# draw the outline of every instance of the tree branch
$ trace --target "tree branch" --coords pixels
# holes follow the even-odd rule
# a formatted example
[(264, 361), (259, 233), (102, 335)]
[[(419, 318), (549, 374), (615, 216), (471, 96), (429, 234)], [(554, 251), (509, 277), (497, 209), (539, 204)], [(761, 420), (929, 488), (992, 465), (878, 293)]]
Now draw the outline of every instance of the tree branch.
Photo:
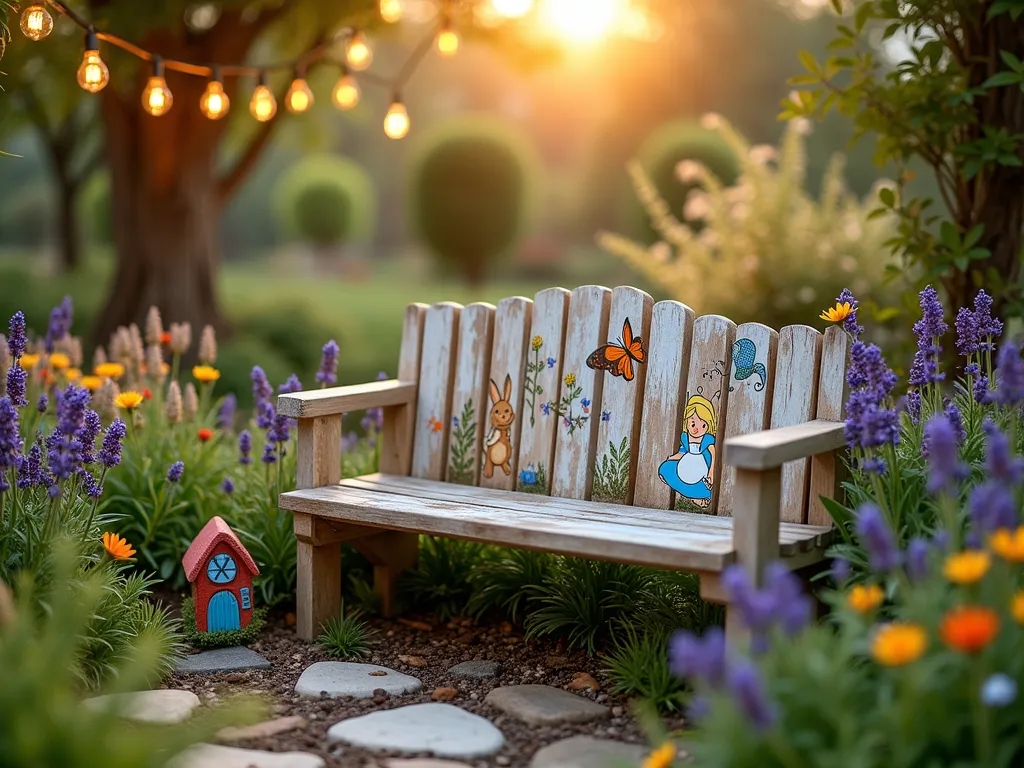
[(217, 180), (218, 196), (222, 203), (227, 201), (231, 197), (255, 166), (273, 133), (276, 126), (280, 120), (285, 109), (282, 95), (278, 100), (280, 106), (273, 118), (260, 124), (255, 136), (251, 139), (247, 147), (232, 167)]
[(18, 89), (18, 93), (25, 107), (30, 119), (49, 144), (52, 144), (58, 139), (48, 117), (32, 86), (27, 84)]
[(96, 172), (102, 167), (106, 159), (105, 147), (99, 145), (81, 166), (78, 171), (72, 178), (72, 184), (77, 187), (83, 184)]

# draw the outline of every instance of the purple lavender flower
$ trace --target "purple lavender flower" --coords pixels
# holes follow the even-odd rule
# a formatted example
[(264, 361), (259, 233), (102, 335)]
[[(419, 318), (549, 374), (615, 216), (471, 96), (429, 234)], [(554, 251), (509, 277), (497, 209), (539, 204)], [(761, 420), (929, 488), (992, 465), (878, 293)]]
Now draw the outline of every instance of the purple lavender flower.
[(68, 479), (80, 468), (83, 460), (83, 445), (79, 437), (85, 426), (85, 416), (90, 395), (86, 389), (71, 385), (57, 400), (56, 408), (57, 418), (57, 425), (53, 432), (46, 438), (48, 468), (57, 482)]
[(670, 671), (676, 676), (690, 680), (702, 680), (712, 687), (720, 687), (725, 681), (727, 665), (726, 643), (724, 633), (720, 627), (709, 627), (701, 637), (687, 631), (676, 632), (670, 639), (668, 651)]
[(276, 415), (276, 410), (273, 404), (268, 400), (264, 400), (256, 404), (256, 418), (257, 426), (263, 429), (269, 429), (273, 426)]
[(44, 393), (39, 396), (37, 401), (36, 410), (41, 414), (45, 414), (48, 409), (49, 403), (49, 397)]
[(248, 465), (252, 463), (251, 453), (252, 449), (252, 438), (249, 430), (244, 430), (239, 434), (238, 445), (240, 455), (239, 464)]
[(992, 402), (993, 397), (989, 387), (989, 381), (988, 377), (983, 375), (975, 378), (973, 384), (972, 393), (976, 402), (983, 405)]
[(944, 529), (939, 529), (934, 532), (930, 541), (930, 546), (936, 551), (942, 553), (947, 552), (950, 545), (951, 537), (948, 531)]
[(995, 400), (1000, 404), (1006, 406), (1016, 405), (1024, 401), (1024, 362), (1021, 358), (1019, 347), (1015, 344), (1005, 343), (1000, 346), (997, 365), (997, 384), (995, 394)]
[(888, 573), (900, 565), (900, 553), (892, 529), (879, 508), (867, 502), (860, 507), (855, 527), (856, 532), (868, 553), (870, 568), (878, 574)]
[(65, 296), (61, 303), (51, 311), (48, 328), (44, 341), (44, 345), (47, 353), (52, 353), (55, 348), (55, 343), (62, 340), (68, 335), (73, 319), (73, 309), (71, 296)]
[(184, 462), (180, 461), (176, 461), (169, 467), (166, 477), (167, 481), (171, 483), (178, 483), (182, 478), (185, 467)]
[(377, 375), (377, 381), (382, 381), (387, 380), (390, 378), (389, 374), (385, 371), (379, 371)]
[(912, 364), (908, 381), (910, 386), (920, 387), (939, 382), (945, 378), (945, 374), (938, 371), (938, 360), (942, 350), (939, 341), (948, 329), (943, 316), (943, 309), (936, 290), (929, 285), (919, 293), (922, 318), (914, 324), (913, 329), (918, 338), (918, 348)]
[(268, 441), (275, 443), (287, 443), (290, 438), (290, 418), (276, 413), (273, 420), (267, 436)]
[(903, 400), (904, 407), (909, 415), (914, 424), (918, 424), (920, 420), (922, 411), (921, 397), (920, 393), (916, 388), (907, 392)]
[(95, 442), (102, 430), (102, 424), (99, 414), (95, 411), (91, 409), (87, 409), (85, 413), (84, 424), (82, 428), (76, 436), (82, 447), (82, 463), (88, 465), (94, 463), (96, 459), (94, 452), (95, 448)]
[(42, 464), (43, 458), (41, 448), (37, 442), (30, 449), (28, 453), (19, 463), (18, 469), (17, 484), (18, 488), (23, 489), (39, 486), (43, 484), (43, 475)]
[(912, 582), (919, 583), (927, 578), (929, 567), (930, 546), (926, 540), (920, 537), (913, 537), (908, 543), (906, 554), (906, 572)]
[(297, 375), (293, 373), (289, 377), (286, 382), (279, 386), (278, 391), (281, 394), (288, 394), (302, 391), (303, 386)]
[(1011, 489), (1003, 483), (989, 480), (972, 489), (969, 500), (972, 528), (980, 533), (990, 533), (1001, 528), (1013, 529), (1017, 527), (1017, 510)]
[[(383, 408), (373, 408), (367, 410), (360, 422), (361, 427), (368, 433), (378, 432), (382, 429), (383, 423)], [(459, 421), (457, 416), (453, 416), (453, 426), (459, 427)]]
[(274, 448), (274, 443), (270, 442), (267, 442), (264, 447), (263, 455), (261, 457), (261, 461), (266, 464), (274, 464), (277, 460)]
[(849, 303), (854, 309), (843, 322), (843, 329), (852, 337), (854, 341), (858, 341), (861, 333), (863, 332), (864, 328), (858, 324), (857, 314), (859, 307), (859, 303), (849, 289), (845, 287), (837, 298), (837, 303)]
[(358, 444), (359, 438), (356, 432), (350, 431), (342, 436), (341, 443), (342, 451), (347, 453), (354, 449)]
[(254, 366), (251, 372), (252, 389), (254, 402), (258, 406), (262, 403), (270, 401), (274, 394), (273, 389), (263, 369), (259, 366)]
[(898, 378), (888, 367), (878, 346), (857, 341), (853, 345), (851, 351), (851, 364), (846, 377), (852, 390), (847, 403), (847, 419), (845, 425), (846, 438), (851, 448), (868, 449), (887, 444), (899, 443), (899, 417), (895, 409), (887, 408), (886, 403)]
[(228, 394), (223, 400), (219, 409), (217, 419), (217, 428), (225, 430), (229, 430), (233, 429), (237, 407), (237, 399), (234, 394)]
[(947, 400), (945, 405), (944, 414), (956, 434), (958, 444), (963, 444), (967, 437), (967, 433), (960, 410), (952, 401)]
[(107, 469), (114, 467), (120, 464), (122, 457), (122, 442), (126, 436), (127, 428), (126, 424), (122, 419), (117, 419), (110, 424), (106, 431), (99, 454), (100, 463)]
[(1024, 459), (1013, 456), (1009, 440), (1005, 434), (991, 421), (986, 419), (982, 426), (987, 439), (986, 466), (988, 479), (1003, 483), (1011, 486), (1016, 485), (1024, 474)]
[(957, 335), (956, 348), (961, 355), (968, 356), (978, 351), (980, 335), (977, 320), (974, 313), (968, 307), (961, 307), (958, 311), (955, 323), (955, 327)]
[(84, 491), (89, 498), (96, 499), (101, 498), (103, 491), (103, 487), (91, 473), (83, 469), (78, 473), (82, 480)]
[(337, 343), (332, 339), (325, 344), (322, 349), (322, 356), (319, 370), (316, 374), (316, 381), (325, 385), (332, 385), (336, 383), (337, 379), (337, 371), (340, 349)]
[(925, 424), (922, 445), (922, 449), (929, 461), (930, 474), (927, 484), (928, 491), (933, 494), (944, 493), (955, 494), (958, 482), (968, 476), (967, 468), (960, 462), (958, 454), (958, 434), (950, 420), (945, 414), (936, 414)]
[(27, 347), (26, 323), (24, 313), (18, 310), (11, 318), (9, 324), (8, 345), (11, 356), (15, 361), (26, 353)]
[(732, 666), (727, 675), (727, 684), (739, 709), (755, 729), (762, 732), (770, 729), (777, 720), (777, 711), (769, 699), (762, 679), (757, 668), (752, 662), (744, 660)]
[(841, 585), (845, 583), (850, 577), (852, 573), (852, 567), (848, 560), (841, 558), (837, 558), (832, 561), (830, 571), (831, 577), (834, 583)]
[(54, 482), (50, 482), (48, 489), (48, 494), (49, 498), (56, 500), (62, 498), (62, 490), (60, 486)]
[(0, 399), (0, 477), (5, 476), (8, 468), (16, 466), (16, 460), (20, 454), (23, 444), (20, 434), (18, 412), (10, 398), (6, 396)]
[(222, 491), (230, 496), (234, 492), (235, 488), (234, 483), (230, 477), (225, 477), (220, 486)]
[(798, 579), (781, 563), (773, 562), (764, 570), (764, 588), (759, 590), (753, 586), (744, 568), (738, 565), (729, 566), (723, 573), (722, 582), (732, 604), (741, 612), (745, 626), (753, 633), (754, 649), (758, 651), (766, 650), (766, 632), (773, 626), (779, 626), (786, 635), (791, 636), (799, 632), (810, 621), (813, 606), (809, 598), (805, 595)]
[(974, 312), (965, 307), (959, 310), (956, 321), (957, 339), (957, 348), (961, 355), (967, 356), (979, 352), (991, 352), (995, 347), (994, 340), (1002, 334), (1003, 324), (998, 318), (992, 318), (991, 311), (993, 300), (984, 290), (980, 290), (974, 300)]
[(6, 384), (6, 390), (7, 396), (11, 398), (12, 404), (17, 407), (23, 407), (28, 405), (28, 401), (26, 396), (27, 388), (28, 373), (16, 363), (11, 366), (7, 373)]

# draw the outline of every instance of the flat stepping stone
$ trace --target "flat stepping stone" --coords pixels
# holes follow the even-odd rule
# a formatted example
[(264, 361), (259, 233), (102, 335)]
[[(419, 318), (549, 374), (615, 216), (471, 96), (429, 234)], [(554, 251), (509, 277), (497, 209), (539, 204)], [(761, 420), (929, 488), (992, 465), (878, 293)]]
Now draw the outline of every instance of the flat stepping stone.
[(171, 763), (172, 768), (325, 768), (326, 764), (323, 759), (313, 754), (301, 752), (290, 752), (276, 753), (205, 744), (200, 744), (186, 750)]
[(439, 757), (467, 759), (490, 756), (499, 751), (505, 742), (503, 733), (486, 719), (450, 704), (436, 703), (423, 703), (373, 713), (344, 720), (332, 726), (327, 733), (328, 741), (345, 743), (359, 748), (410, 753), (430, 752)]
[(383, 761), (384, 768), (473, 768), (469, 764), (450, 760), (427, 758), (395, 758)]
[(575, 736), (554, 743), (542, 748), (535, 753), (530, 763), (530, 768), (617, 768), (624, 765), (639, 765), (650, 750), (642, 746), (588, 736)]
[(178, 662), (175, 671), (192, 674), (209, 674), (254, 669), (264, 669), (271, 668), (272, 664), (259, 654), (245, 647), (230, 647), (210, 650), (187, 656)]
[(94, 710), (115, 713), (128, 720), (145, 723), (169, 724), (180, 723), (187, 719), (200, 704), (199, 698), (192, 692), (181, 690), (158, 690), (128, 693), (112, 694), (90, 698), (83, 701), (83, 705)]
[(217, 734), (217, 740), (223, 742), (236, 742), (251, 739), (271, 737), (292, 731), (307, 726), (307, 721), (302, 716), (290, 716), (272, 719), (248, 726), (222, 728)]
[(376, 665), (350, 662), (317, 662), (304, 670), (296, 684), (295, 690), (302, 699), (319, 699), (324, 692), (331, 698), (347, 696), (358, 698), (373, 698), (375, 690), (383, 690), (389, 695), (400, 695), (419, 692), (422, 687), (420, 680), (412, 676)]
[(460, 663), (450, 668), (448, 672), (457, 678), (468, 679), (484, 679), (493, 678), (497, 676), (501, 669), (501, 663), (497, 661), (474, 660)]
[(486, 703), (528, 724), (535, 725), (554, 725), (566, 723), (583, 723), (610, 716), (610, 712), (608, 708), (561, 689), (543, 685), (530, 684), (526, 685), (505, 686), (493, 689), (485, 698)]

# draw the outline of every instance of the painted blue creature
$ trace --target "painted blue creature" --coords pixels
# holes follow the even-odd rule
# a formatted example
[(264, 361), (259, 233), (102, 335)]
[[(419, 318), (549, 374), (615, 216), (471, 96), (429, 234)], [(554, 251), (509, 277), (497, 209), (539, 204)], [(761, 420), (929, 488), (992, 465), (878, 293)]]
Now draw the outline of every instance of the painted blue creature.
[[(734, 378), (740, 382), (747, 379), (756, 374), (760, 380), (754, 383), (754, 390), (759, 392), (764, 389), (766, 382), (766, 369), (764, 364), (755, 361), (757, 351), (755, 343), (750, 338), (739, 338), (734, 344), (732, 350), (732, 358), (734, 366)], [(730, 387), (730, 391), (735, 388)]]

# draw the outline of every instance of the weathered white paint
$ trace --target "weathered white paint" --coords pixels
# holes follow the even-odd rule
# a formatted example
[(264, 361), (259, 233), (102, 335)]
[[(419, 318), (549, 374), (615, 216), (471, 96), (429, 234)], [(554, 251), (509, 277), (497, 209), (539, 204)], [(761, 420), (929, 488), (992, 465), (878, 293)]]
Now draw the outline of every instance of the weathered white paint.
[[(820, 369), (816, 418), (839, 421), (843, 419), (843, 409), (848, 396), (848, 387), (846, 383), (846, 371), (852, 339), (840, 326), (831, 326), (824, 334)], [(823, 496), (834, 498), (838, 490), (839, 477), (842, 467), (842, 458), (831, 452), (811, 457), (811, 481), (809, 497), (807, 522), (816, 525), (829, 525), (832, 519), (819, 498)]]
[(451, 397), (461, 304), (446, 302), (430, 306), (425, 315), (411, 475), (440, 481), (444, 476), (451, 414)]
[[(454, 477), (454, 456), (455, 444), (454, 433), (449, 440), (445, 476), (448, 481), (474, 485), (478, 484), (480, 473), (480, 449), (487, 411), (487, 368), (491, 353), (495, 307), (487, 303), (473, 303), (464, 307), (460, 315), (450, 426), (452, 431), (471, 428), (474, 436), (464, 460), (471, 462), (470, 476), (458, 479)], [(459, 419), (459, 427), (455, 426), (455, 419)], [(469, 422), (464, 421), (471, 414)]]

